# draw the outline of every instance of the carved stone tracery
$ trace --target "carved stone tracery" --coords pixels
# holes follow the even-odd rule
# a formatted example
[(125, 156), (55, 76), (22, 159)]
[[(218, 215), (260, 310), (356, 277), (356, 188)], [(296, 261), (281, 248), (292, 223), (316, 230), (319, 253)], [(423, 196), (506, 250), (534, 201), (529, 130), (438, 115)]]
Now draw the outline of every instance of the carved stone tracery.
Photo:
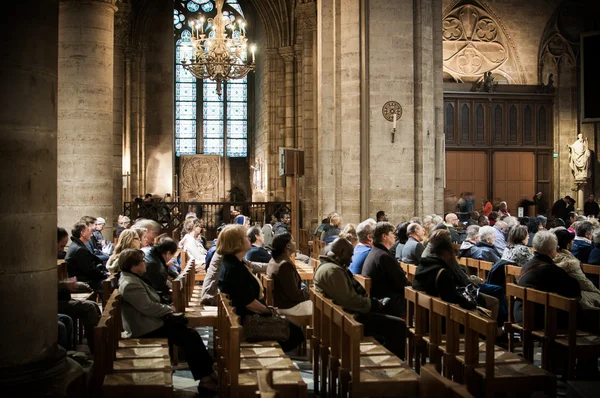
[(180, 188), (180, 193), (185, 201), (200, 201), (211, 202), (220, 200), (220, 183), (221, 157), (218, 155), (181, 155)]

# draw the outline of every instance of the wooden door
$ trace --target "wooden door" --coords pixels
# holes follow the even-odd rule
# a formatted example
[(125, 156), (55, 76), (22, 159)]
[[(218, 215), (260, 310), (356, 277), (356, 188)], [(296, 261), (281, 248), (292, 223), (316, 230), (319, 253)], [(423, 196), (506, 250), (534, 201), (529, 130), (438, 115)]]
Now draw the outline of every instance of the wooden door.
[[(446, 180), (447, 196), (454, 194), (458, 200), (462, 192), (473, 192), (476, 198), (475, 207), (476, 210), (481, 210), (481, 199), (488, 196), (488, 156), (486, 152), (474, 151), (446, 151)], [(445, 213), (456, 211), (451, 202), (452, 201), (446, 200)]]
[(493, 157), (493, 203), (496, 204), (500, 201), (506, 201), (511, 215), (517, 216), (518, 207), (523, 199), (531, 200), (536, 192), (535, 181), (535, 156), (533, 152), (494, 152)]

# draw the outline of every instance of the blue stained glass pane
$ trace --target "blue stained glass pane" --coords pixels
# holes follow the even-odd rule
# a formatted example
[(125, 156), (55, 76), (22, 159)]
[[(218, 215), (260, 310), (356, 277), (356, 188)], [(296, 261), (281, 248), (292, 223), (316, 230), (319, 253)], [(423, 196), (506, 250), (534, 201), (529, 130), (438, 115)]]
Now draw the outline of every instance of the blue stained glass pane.
[(214, 8), (213, 4), (209, 2), (202, 5), (202, 10), (205, 12), (211, 12)]
[(228, 84), (227, 89), (227, 97), (228, 101), (236, 101), (238, 102), (243, 101), (247, 101), (247, 84)]
[(176, 120), (176, 138), (196, 138), (196, 120)]
[(227, 138), (227, 156), (232, 157), (247, 157), (247, 139), (231, 139)]
[(176, 23), (178, 24), (175, 24), (175, 28), (178, 29), (180, 29), (184, 26), (180, 23)]
[(176, 139), (176, 155), (178, 156), (184, 154), (196, 154), (196, 139)]
[(227, 103), (227, 110), (228, 120), (243, 120), (247, 119), (247, 103)]
[(235, 121), (227, 120), (227, 134), (228, 138), (247, 138), (247, 121)]
[(204, 126), (203, 132), (204, 138), (223, 138), (223, 121), (219, 120), (220, 121), (214, 120), (204, 120), (203, 124)]
[(204, 142), (204, 149), (203, 153), (206, 154), (214, 154), (223, 155), (223, 139), (205, 139)]
[(240, 79), (230, 80), (230, 83), (234, 84), (237, 83), (247, 83), (247, 75), (245, 76), (244, 77)]
[(212, 0), (190, 0), (193, 1), (193, 2), (201, 5), (209, 2)]
[(176, 65), (176, 81), (179, 82), (195, 82), (196, 78), (190, 73), (186, 70), (184, 68), (182, 65)]
[(182, 31), (181, 36), (182, 40), (188, 40), (188, 42), (191, 38), (191, 31), (187, 30)]
[(200, 7), (197, 3), (190, 1), (187, 5), (187, 9), (191, 12), (196, 12), (198, 11)]
[(206, 101), (222, 102), (222, 99), (217, 95), (216, 90), (216, 83), (208, 83), (205, 81), (203, 85), (203, 100)]
[(205, 120), (215, 119), (219, 120), (223, 120), (223, 114), (224, 110), (223, 103), (215, 102), (203, 102), (203, 116)]
[(176, 83), (176, 101), (196, 101), (196, 83)]
[(196, 119), (196, 102), (176, 102), (176, 119)]
[(237, 0), (227, 0), (226, 3), (227, 4), (235, 10), (243, 17), (244, 17), (244, 14), (240, 5), (239, 5)]

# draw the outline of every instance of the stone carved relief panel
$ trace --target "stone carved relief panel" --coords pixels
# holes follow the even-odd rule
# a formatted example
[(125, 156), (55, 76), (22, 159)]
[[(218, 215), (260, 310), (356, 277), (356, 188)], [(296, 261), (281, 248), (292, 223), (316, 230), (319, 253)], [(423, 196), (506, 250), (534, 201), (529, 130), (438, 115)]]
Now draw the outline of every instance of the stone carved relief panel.
[(181, 155), (181, 165), (179, 191), (183, 201), (188, 201), (209, 202), (220, 201), (221, 197), (220, 192), (222, 161), (220, 155)]
[(523, 84), (524, 79), (513, 44), (498, 18), (477, 2), (469, 0), (458, 1), (453, 7), (446, 10), (442, 24), (443, 54), (443, 69), (446, 76), (450, 76), (455, 82), (475, 82), (480, 81), (486, 72), (491, 72), (497, 82)]

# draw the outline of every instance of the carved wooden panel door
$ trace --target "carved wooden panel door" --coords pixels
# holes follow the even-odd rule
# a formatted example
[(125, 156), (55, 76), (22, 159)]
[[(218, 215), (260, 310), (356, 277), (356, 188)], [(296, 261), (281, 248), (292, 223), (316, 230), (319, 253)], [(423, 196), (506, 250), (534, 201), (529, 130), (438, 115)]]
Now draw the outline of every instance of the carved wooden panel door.
[[(460, 198), (460, 192), (473, 192), (476, 198), (475, 209), (481, 211), (481, 199), (488, 196), (488, 156), (486, 152), (472, 151), (448, 151), (446, 154), (446, 188), (448, 196), (455, 195), (456, 199)], [(457, 211), (449, 201), (445, 212), (452, 212)]]
[(493, 204), (502, 201), (506, 201), (511, 215), (517, 216), (517, 210), (523, 199), (531, 200), (536, 192), (535, 179), (535, 154), (532, 152), (495, 152), (493, 155)]

